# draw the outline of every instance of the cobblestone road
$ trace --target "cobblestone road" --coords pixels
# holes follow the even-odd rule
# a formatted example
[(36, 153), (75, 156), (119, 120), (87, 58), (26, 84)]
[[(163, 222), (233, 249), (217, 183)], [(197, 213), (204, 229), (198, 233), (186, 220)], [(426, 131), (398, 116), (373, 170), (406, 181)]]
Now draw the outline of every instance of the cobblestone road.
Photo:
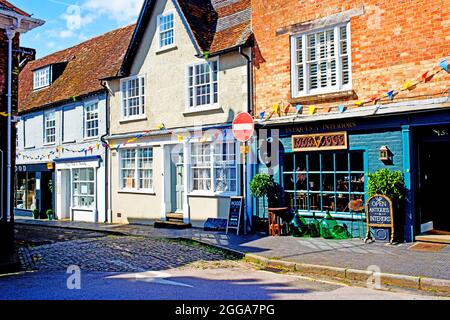
[(20, 256), (25, 269), (29, 270), (50, 271), (63, 271), (73, 264), (85, 271), (114, 272), (135, 272), (164, 270), (181, 267), (198, 262), (215, 262), (228, 260), (232, 258), (214, 250), (203, 246), (190, 244), (182, 241), (127, 236), (127, 237), (109, 236), (107, 237), (75, 240), (44, 245), (30, 248), (24, 247), (20, 248)]

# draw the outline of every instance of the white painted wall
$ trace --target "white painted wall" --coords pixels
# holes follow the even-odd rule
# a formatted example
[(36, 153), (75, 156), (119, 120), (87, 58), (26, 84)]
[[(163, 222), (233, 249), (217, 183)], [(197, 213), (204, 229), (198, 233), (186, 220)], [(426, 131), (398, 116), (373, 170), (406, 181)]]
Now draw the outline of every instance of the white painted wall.
[[(106, 94), (97, 94), (78, 101), (56, 106), (52, 109), (46, 109), (28, 113), (21, 116), (21, 120), (18, 124), (18, 144), (17, 153), (19, 157), (17, 160), (17, 165), (53, 162), (56, 159), (80, 158), (92, 156), (101, 156), (101, 161), (100, 166), (97, 170), (97, 198), (98, 222), (105, 222), (106, 218), (106, 203), (105, 199), (106, 185), (105, 151), (101, 144), (100, 137), (106, 134)], [(93, 101), (97, 101), (99, 110), (99, 137), (91, 138), (85, 138), (84, 122), (85, 106)], [(63, 175), (57, 172), (55, 184), (56, 199), (55, 208), (57, 216), (61, 218), (67, 218), (67, 212), (61, 212), (67, 197), (66, 192), (68, 186), (62, 182)], [(51, 145), (44, 144), (44, 112), (49, 110), (55, 110), (56, 114), (56, 142)], [(95, 148), (90, 152), (73, 152), (65, 151), (56, 153), (47, 157), (50, 152), (56, 152), (57, 147), (66, 149), (79, 150), (87, 148), (98, 143), (100, 144), (99, 150)], [(34, 158), (34, 159), (27, 159), (22, 156), (29, 156)], [(35, 159), (39, 156), (46, 156), (41, 159)]]

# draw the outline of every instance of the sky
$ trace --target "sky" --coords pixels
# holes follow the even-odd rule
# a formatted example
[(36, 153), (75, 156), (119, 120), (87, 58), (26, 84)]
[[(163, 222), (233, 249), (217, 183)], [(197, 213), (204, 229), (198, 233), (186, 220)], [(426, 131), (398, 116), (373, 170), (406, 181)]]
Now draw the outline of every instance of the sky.
[(44, 25), (21, 36), (21, 46), (37, 49), (37, 59), (52, 53), (75, 45), (93, 37), (132, 23), (135, 23), (144, 0), (80, 0), (76, 1), (72, 0), (9, 0), (9, 2), (37, 18), (46, 21)]

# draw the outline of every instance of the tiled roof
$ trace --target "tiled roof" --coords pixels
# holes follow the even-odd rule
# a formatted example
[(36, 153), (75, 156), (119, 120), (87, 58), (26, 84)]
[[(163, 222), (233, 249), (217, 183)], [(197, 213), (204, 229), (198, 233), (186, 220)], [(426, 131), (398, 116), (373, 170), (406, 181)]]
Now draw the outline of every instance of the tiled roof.
[[(200, 53), (209, 52), (210, 55), (218, 53), (224, 50), (247, 44), (252, 34), (251, 21), (251, 0), (175, 0), (179, 8), (187, 23), (187, 27), (192, 35)], [(128, 74), (130, 66), (139, 48), (139, 44), (144, 36), (145, 31), (152, 16), (152, 13), (156, 0), (146, 0), (141, 11), (136, 30), (126, 56), (121, 72), (122, 76)]]
[(25, 16), (30, 17), (30, 15), (22, 10), (16, 7), (7, 1), (5, 0), (0, 0), (0, 8), (4, 10), (12, 11), (18, 14)]
[(251, 0), (177, 0), (182, 11), (202, 51), (206, 51), (212, 54), (236, 46), (245, 44), (251, 35)]
[[(129, 44), (135, 25), (131, 25), (126, 27), (118, 29), (94, 38), (75, 46), (52, 54), (37, 60), (29, 62), (21, 72), (19, 78), (19, 113), (25, 112), (52, 104), (69, 100), (74, 97), (78, 97), (104, 90), (101, 85), (99, 79), (115, 76), (120, 68), (124, 56)], [(35, 91), (33, 89), (33, 71), (49, 65), (55, 65), (55, 70), (59, 70), (60, 74), (49, 87)]]

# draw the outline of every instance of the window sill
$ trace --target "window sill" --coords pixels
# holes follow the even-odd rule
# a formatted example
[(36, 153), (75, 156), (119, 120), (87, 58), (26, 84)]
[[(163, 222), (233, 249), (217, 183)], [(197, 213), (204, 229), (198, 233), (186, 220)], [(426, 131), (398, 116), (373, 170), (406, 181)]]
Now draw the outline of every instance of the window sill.
[(140, 116), (138, 117), (134, 117), (126, 118), (119, 120), (119, 123), (122, 124), (133, 122), (140, 121), (144, 121), (148, 120), (147, 116)]
[(187, 111), (183, 112), (183, 115), (186, 116), (202, 113), (210, 113), (208, 112), (214, 113), (223, 112), (223, 108), (219, 106), (215, 105), (211, 105), (213, 106), (205, 106), (194, 108), (188, 109)]
[(155, 51), (155, 54), (160, 54), (174, 50), (177, 50), (178, 49), (176, 45), (174, 43), (173, 45), (167, 46), (160, 48)]
[(237, 193), (223, 193), (217, 192), (219, 193), (211, 192), (204, 192), (196, 191), (188, 194), (188, 197), (199, 197), (218, 198), (226, 198), (233, 197), (237, 195)]
[(152, 190), (147, 191), (133, 190), (119, 190), (118, 193), (121, 194), (130, 194), (147, 195), (151, 195), (156, 196), (156, 193)]
[(85, 138), (84, 137), (83, 142), (90, 142), (97, 141), (99, 137), (100, 136), (94, 136), (96, 137), (91, 137)]
[(28, 147), (24, 147), (24, 150), (32, 150), (36, 148), (35, 146), (32, 146)]
[(56, 145), (56, 143), (47, 143), (42, 145), (44, 146), (42, 147), (51, 147)]
[(69, 141), (63, 141), (62, 144), (72, 144), (76, 143), (76, 140), (73, 140)]
[(95, 208), (90, 208), (92, 209), (86, 208), (82, 208), (72, 207), (72, 209), (71, 207), (72, 211), (80, 211), (91, 212), (95, 210)]
[(354, 90), (345, 90), (341, 91), (335, 91), (327, 93), (314, 94), (294, 97), (287, 102), (292, 104), (311, 103), (320, 103), (333, 102), (337, 102), (341, 100), (350, 100), (357, 99), (358, 97)]

